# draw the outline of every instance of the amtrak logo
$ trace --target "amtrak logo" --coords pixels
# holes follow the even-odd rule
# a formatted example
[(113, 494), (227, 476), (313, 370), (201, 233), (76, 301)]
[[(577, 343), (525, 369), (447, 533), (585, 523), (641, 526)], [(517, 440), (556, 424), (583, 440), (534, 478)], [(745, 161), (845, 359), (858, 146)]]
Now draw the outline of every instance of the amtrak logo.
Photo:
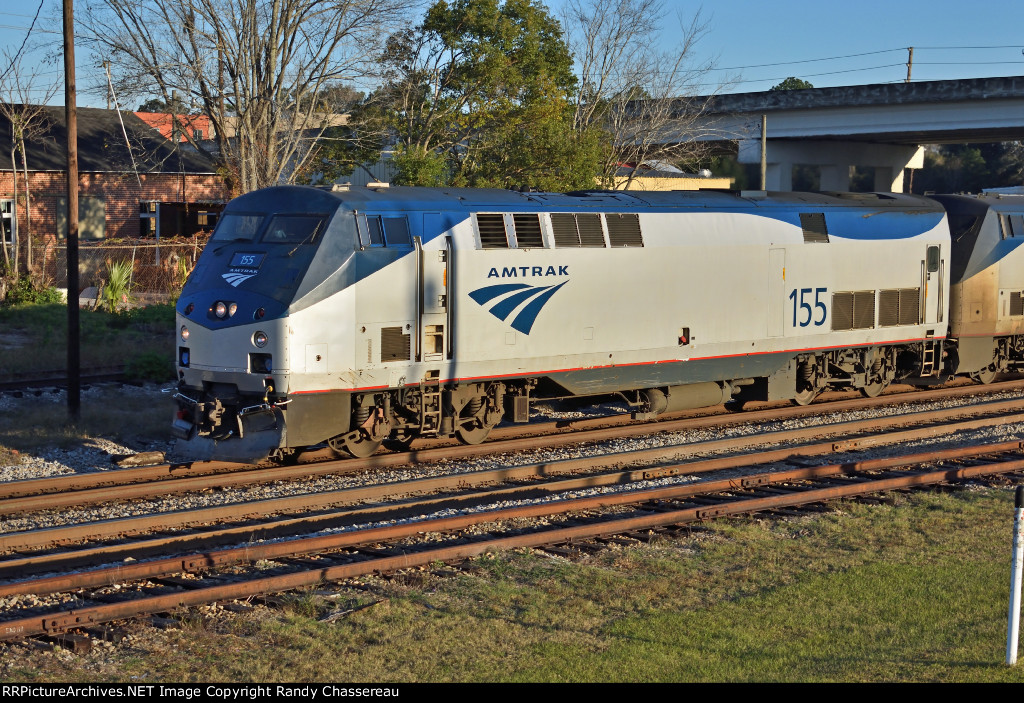
[(222, 278), (224, 279), (234, 287), (238, 287), (243, 282), (255, 276), (257, 274), (253, 273), (230, 272), (228, 273), (222, 274)]
[(560, 284), (548, 286), (534, 286), (516, 283), (490, 285), (470, 292), (469, 296), (483, 307), (494, 301), (498, 301), (488, 311), (503, 322), (515, 312), (516, 313), (510, 323), (512, 328), (528, 336), (539, 313), (554, 294), (569, 281)]

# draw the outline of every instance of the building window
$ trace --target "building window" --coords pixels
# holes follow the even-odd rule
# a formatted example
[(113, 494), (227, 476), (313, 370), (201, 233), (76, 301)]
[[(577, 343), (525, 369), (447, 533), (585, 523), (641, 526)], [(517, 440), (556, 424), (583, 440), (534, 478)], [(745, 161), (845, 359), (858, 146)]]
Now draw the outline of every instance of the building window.
[(140, 237), (156, 237), (159, 230), (159, 204), (154, 201), (144, 201), (140, 203)]
[(193, 136), (194, 140), (199, 141), (203, 139), (203, 131), (200, 129), (194, 129), (193, 132)]
[(209, 232), (213, 230), (223, 205), (209, 202), (197, 203), (140, 201), (140, 237), (165, 238), (179, 236), (191, 236), (201, 232)]
[[(79, 240), (102, 240), (105, 236), (105, 201), (103, 197), (89, 196), (79, 196)], [(67, 197), (59, 197), (57, 204), (57, 224), (58, 238), (67, 239), (68, 224), (67, 219)]]
[(2, 232), (2, 239), (3, 243), (8, 245), (13, 244), (16, 235), (17, 223), (14, 217), (14, 201), (10, 199), (0, 200), (0, 232)]

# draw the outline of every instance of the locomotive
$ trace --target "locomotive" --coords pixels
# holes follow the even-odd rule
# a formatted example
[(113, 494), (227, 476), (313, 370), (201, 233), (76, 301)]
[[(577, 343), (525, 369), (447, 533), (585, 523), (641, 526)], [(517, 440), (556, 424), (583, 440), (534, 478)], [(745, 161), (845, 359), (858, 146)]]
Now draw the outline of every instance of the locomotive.
[(499, 422), (528, 422), (532, 402), (560, 399), (599, 403), (615, 397), (639, 417), (730, 402), (788, 399), (806, 405), (827, 388), (852, 388), (874, 397), (893, 381), (935, 385), (960, 372), (984, 382), (1024, 360), (1024, 253), (1024, 199), (959, 196), (927, 198), (891, 193), (605, 192), (543, 193), (493, 190), (377, 186), (274, 187), (240, 196), (228, 204), (177, 302), (177, 459), (284, 460), (302, 448), (326, 444), (339, 453), (367, 457), (385, 443), (399, 448), (423, 436), (454, 436), (466, 443), (480, 443)]

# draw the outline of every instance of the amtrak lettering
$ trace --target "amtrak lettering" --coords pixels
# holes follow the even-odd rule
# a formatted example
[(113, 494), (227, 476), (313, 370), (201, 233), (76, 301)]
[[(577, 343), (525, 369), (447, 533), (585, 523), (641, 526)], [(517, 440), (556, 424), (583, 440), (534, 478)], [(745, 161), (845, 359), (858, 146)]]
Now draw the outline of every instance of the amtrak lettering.
[(552, 266), (543, 267), (539, 266), (502, 267), (500, 275), (496, 267), (492, 267), (488, 273), (488, 278), (493, 278), (526, 277), (531, 276), (535, 277), (546, 276), (568, 276), (568, 265), (561, 265), (556, 268)]

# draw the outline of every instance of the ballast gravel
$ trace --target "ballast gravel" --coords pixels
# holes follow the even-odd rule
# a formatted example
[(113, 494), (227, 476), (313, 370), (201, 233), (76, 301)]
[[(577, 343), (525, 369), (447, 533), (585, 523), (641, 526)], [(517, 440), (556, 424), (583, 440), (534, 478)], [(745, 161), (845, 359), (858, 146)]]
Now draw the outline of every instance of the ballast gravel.
[[(472, 459), (442, 460), (429, 465), (385, 470), (361, 475), (320, 477), (299, 481), (233, 488), (77, 509), (64, 509), (11, 517), (0, 522), (0, 532), (5, 533), (95, 521), (329, 491), (374, 484), (395, 483), (418, 478), (476, 472), (519, 465), (685, 444), (694, 459), (715, 455), (699, 451), (702, 442), (769, 432), (968, 405), (1021, 397), (1021, 392), (1010, 391), (984, 397), (948, 399), (910, 405), (900, 404), (868, 410), (832, 413), (823, 405), (821, 414), (800, 419), (734, 425), (730, 427), (669, 432), (547, 449), (521, 451)], [(135, 451), (167, 450), (171, 447), (154, 445), (132, 449), (103, 438), (93, 438), (71, 450), (56, 449), (21, 455), (17, 464), (0, 466), (0, 480), (6, 481), (55, 475), (112, 470), (111, 456), (129, 454)], [(1024, 439), (1024, 423), (983, 429), (891, 447), (879, 447), (845, 454), (828, 461), (882, 457), (915, 450)], [(563, 495), (508, 502), (443, 513), (481, 512), (502, 507), (554, 501), (625, 490), (632, 491), (791, 467), (780, 464), (747, 469), (734, 469), (695, 476), (678, 476), (620, 486), (591, 488)], [(17, 402), (64, 402), (63, 393), (50, 392), (42, 395), (24, 394), (19, 398), (0, 394), (2, 407), (17, 407)], [(154, 403), (167, 400), (159, 388), (152, 386), (135, 391), (152, 395)], [(770, 435), (759, 448), (772, 447)], [(365, 525), (337, 529), (356, 529)], [(742, 424), (742, 414), (735, 417)]]

